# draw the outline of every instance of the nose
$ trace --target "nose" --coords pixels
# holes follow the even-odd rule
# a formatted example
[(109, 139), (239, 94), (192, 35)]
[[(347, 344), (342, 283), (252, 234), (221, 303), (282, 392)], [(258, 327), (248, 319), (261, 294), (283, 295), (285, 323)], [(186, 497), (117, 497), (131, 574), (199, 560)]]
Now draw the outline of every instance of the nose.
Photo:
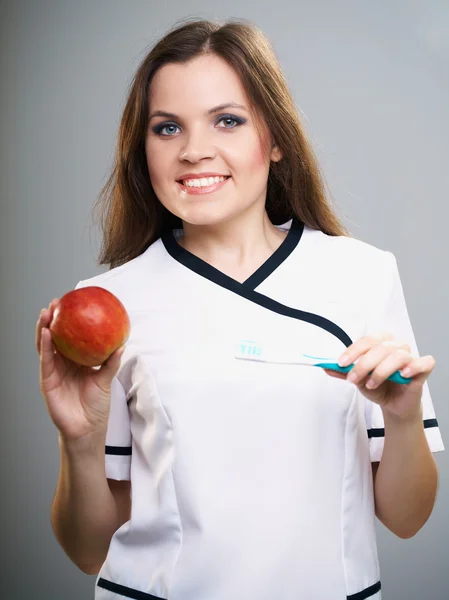
[(204, 159), (211, 159), (215, 157), (216, 153), (216, 149), (206, 132), (196, 131), (185, 135), (184, 142), (181, 148), (179, 155), (180, 160), (192, 163), (196, 163)]

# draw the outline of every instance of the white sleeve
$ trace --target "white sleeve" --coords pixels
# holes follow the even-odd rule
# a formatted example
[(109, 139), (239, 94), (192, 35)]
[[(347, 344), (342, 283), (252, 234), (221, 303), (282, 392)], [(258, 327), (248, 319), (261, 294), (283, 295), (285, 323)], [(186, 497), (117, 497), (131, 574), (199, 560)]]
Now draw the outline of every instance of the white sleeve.
[[(392, 333), (397, 341), (409, 343), (413, 356), (419, 356), (417, 345), (410, 321), (395, 256), (389, 252), (384, 252), (386, 263), (385, 269), (380, 276), (381, 280), (387, 280), (387, 285), (381, 296), (376, 296), (375, 303), (371, 310), (372, 314), (368, 321), (366, 335), (376, 335), (388, 332)], [(376, 404), (366, 399), (366, 408), (365, 415), (369, 441), (370, 456), (372, 462), (380, 461), (383, 452), (385, 432), (382, 409)], [(431, 451), (436, 452), (444, 450), (444, 446), (429, 389), (427, 381), (423, 387), (422, 403), (423, 407), (423, 418), (426, 437)]]
[[(111, 401), (107, 432), (106, 434), (105, 457), (105, 465), (106, 477), (110, 479), (121, 480), (130, 480), (130, 470), (131, 464), (132, 446), (129, 413), (126, 393), (118, 377), (116, 375), (111, 382)], [(89, 285), (83, 281), (79, 281), (75, 288), (78, 289)]]
[(132, 449), (128, 406), (125, 391), (118, 378), (114, 377), (111, 387), (111, 402), (107, 433), (106, 435), (105, 460), (106, 477), (111, 479), (122, 480), (130, 480), (130, 473)]

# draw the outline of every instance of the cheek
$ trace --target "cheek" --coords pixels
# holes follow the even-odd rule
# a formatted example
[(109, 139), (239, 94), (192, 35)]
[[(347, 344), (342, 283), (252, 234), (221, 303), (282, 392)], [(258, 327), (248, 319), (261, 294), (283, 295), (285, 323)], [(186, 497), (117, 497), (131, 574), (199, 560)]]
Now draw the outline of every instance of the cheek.
[(269, 158), (264, 150), (261, 142), (258, 139), (257, 142), (253, 143), (249, 149), (248, 147), (247, 158), (247, 162), (246, 166), (249, 173), (253, 173), (255, 176), (259, 176), (263, 171), (264, 175), (268, 168), (269, 164)]
[(269, 136), (265, 132), (261, 138), (255, 131), (253, 136), (247, 153), (249, 166), (255, 170), (259, 171), (268, 167), (269, 163)]
[(155, 189), (159, 186), (162, 181), (162, 174), (164, 171), (164, 164), (163, 155), (151, 149), (151, 146), (146, 146), (146, 160), (150, 178), (152, 184)]
[(260, 144), (254, 148), (251, 158), (252, 166), (257, 169), (260, 169), (265, 167), (267, 163), (267, 158), (265, 154), (261, 145)]

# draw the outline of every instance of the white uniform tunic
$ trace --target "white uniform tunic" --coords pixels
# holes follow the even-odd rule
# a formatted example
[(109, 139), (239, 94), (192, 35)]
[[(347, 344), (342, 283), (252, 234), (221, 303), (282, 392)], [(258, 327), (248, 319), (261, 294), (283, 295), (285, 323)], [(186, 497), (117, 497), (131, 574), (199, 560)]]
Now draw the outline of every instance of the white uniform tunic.
[[(290, 231), (277, 252), (243, 284), (237, 282), (183, 249), (177, 242), (181, 230), (162, 237), (138, 257), (117, 268), (78, 283), (77, 287), (99, 285), (111, 291), (124, 303), (131, 320), (131, 332), (113, 388), (106, 451), (106, 477), (132, 480), (132, 516), (113, 536), (108, 554), (96, 581), (95, 600), (141, 599), (145, 600), (346, 600), (381, 599), (381, 587), (376, 544), (371, 461), (381, 460), (384, 433), (381, 409), (364, 398), (353, 384), (327, 376), (321, 368), (291, 364), (301, 354), (338, 358), (345, 348), (366, 333), (390, 332), (417, 352), (394, 256), (353, 238), (328, 236), (294, 221), (279, 228)], [(425, 432), (432, 452), (444, 449), (428, 388), (425, 384), (423, 398)], [(271, 358), (268, 362), (245, 359), (243, 350), (253, 344), (263, 347)]]

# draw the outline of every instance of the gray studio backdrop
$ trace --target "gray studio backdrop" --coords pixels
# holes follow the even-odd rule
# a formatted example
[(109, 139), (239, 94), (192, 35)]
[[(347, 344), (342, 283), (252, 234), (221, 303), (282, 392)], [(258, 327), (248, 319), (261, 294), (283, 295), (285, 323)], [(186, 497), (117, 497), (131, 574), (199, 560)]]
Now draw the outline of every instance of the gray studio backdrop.
[[(1, 158), (0, 163), (1, 206), (0, 241), (2, 342), (1, 355), (1, 552), (0, 598), (7, 600), (87, 600), (92, 598), (95, 578), (78, 571), (56, 543), (50, 525), (50, 510), (59, 468), (57, 436), (40, 395), (34, 330), (40, 309), (82, 280), (104, 270), (95, 265), (100, 235), (89, 226), (90, 211), (111, 164), (119, 119), (130, 78), (146, 50), (174, 21), (189, 16), (221, 18), (231, 16), (248, 18), (263, 28), (273, 42), (317, 152), (338, 210), (354, 236), (396, 254), (415, 334), (422, 354), (433, 353), (439, 363), (429, 382), (445, 444), (449, 445), (447, 313), (449, 305), (448, 269), (449, 115), (449, 3), (445, 0), (338, 1), (330, 0), (229, 0), (225, 3), (197, 0), (95, 1), (7, 0), (0, 3)], [(403, 542), (378, 523), (379, 551), (385, 600), (441, 600), (449, 597), (448, 452), (436, 455), (440, 471), (439, 499), (431, 519), (415, 538)]]

